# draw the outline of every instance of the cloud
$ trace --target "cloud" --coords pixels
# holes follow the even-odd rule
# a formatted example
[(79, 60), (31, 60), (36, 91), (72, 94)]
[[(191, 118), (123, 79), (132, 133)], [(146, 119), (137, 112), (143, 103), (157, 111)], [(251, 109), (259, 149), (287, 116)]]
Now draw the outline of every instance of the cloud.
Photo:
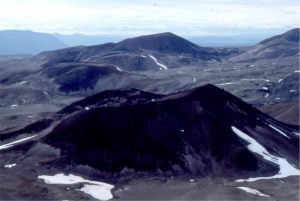
[(85, 0), (21, 0), (0, 0), (0, 29), (28, 29), (45, 32), (83, 33), (94, 34), (98, 33), (135, 35), (166, 31), (171, 31), (185, 35), (190, 35), (209, 34), (210, 30), (216, 30), (220, 29), (224, 30), (255, 29), (283, 29), (299, 26), (300, 16), (300, 5), (299, 1), (288, 0), (284, 1), (275, 0), (271, 1), (267, 0), (206, 0), (202, 1), (192, 0), (187, 1), (173, 0), (157, 1), (117, 0), (113, 1)]

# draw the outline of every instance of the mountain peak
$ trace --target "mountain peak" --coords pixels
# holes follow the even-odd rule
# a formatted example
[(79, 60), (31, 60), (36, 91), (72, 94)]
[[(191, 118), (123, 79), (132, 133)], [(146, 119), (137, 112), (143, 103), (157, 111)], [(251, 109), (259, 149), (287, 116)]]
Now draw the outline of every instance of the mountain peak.
[[(247, 144), (237, 135), (235, 130), (246, 132), (249, 137), (255, 139), (267, 149), (277, 155), (285, 155), (292, 162), (296, 162), (299, 155), (297, 151), (298, 142), (292, 128), (283, 125), (260, 112), (246, 103), (225, 91), (212, 85), (205, 85), (192, 90), (169, 95), (159, 95), (147, 93), (137, 90), (122, 91), (118, 90), (100, 93), (75, 103), (59, 113), (64, 116), (58, 127), (55, 127), (41, 142), (60, 149), (64, 152), (63, 161), (72, 159), (77, 165), (85, 164), (104, 172), (120, 173), (127, 168), (137, 171), (155, 172), (159, 170), (163, 172), (170, 171), (176, 174), (195, 174), (199, 176), (206, 176), (212, 174), (225, 176), (232, 175), (241, 177), (246, 171), (246, 175), (264, 175), (266, 171), (275, 175), (279, 168), (263, 160), (254, 153), (247, 149)], [(287, 133), (287, 138), (270, 129), (269, 124)], [(239, 160), (245, 156), (247, 160)], [(288, 146), (288, 151), (284, 148)]]
[(274, 36), (270, 38), (268, 38), (259, 43), (260, 44), (264, 44), (278, 42), (282, 40), (285, 40), (289, 42), (299, 43), (299, 28), (295, 28), (290, 30), (286, 32), (285, 32), (282, 34)]
[(118, 43), (117, 46), (118, 49), (128, 49), (132, 48), (150, 50), (158, 51), (168, 53), (195, 53), (200, 47), (185, 39), (170, 32), (163, 32), (165, 33), (161, 33), (149, 35), (145, 35), (137, 37), (126, 39)]
[(300, 28), (294, 28), (296, 29), (292, 29), (288, 31), (283, 34), (288, 41), (295, 42), (299, 42), (299, 32)]

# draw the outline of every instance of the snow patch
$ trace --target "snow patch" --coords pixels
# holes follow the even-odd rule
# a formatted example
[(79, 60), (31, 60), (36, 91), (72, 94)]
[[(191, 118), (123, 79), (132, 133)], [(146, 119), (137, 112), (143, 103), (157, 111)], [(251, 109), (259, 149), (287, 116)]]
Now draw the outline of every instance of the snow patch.
[(156, 64), (161, 67), (161, 71), (163, 68), (164, 70), (168, 70), (167, 66), (163, 64), (158, 62), (158, 61), (154, 56), (150, 55), (148, 56), (152, 59), (153, 59)]
[(300, 73), (300, 70), (295, 70), (297, 71), (293, 71), (296, 73)]
[(270, 125), (267, 125), (279, 133), (287, 138), (291, 139), (287, 134), (277, 128), (272, 125), (268, 124)]
[(42, 175), (38, 176), (38, 179), (42, 179), (45, 183), (50, 184), (67, 184), (88, 183), (83, 185), (85, 186), (78, 190), (90, 195), (95, 198), (101, 200), (108, 200), (113, 198), (113, 196), (111, 192), (111, 189), (115, 187), (112, 185), (101, 182), (87, 180), (79, 176), (73, 175), (72, 174), (66, 175), (62, 174), (64, 173), (60, 173), (52, 176)]
[(117, 71), (118, 70), (120, 72), (122, 72), (122, 69), (120, 67), (117, 66), (115, 67)]
[(296, 92), (298, 90), (291, 90), (288, 92)]
[(193, 78), (193, 82), (196, 82), (197, 80), (194, 76)]
[(80, 183), (88, 181), (86, 180), (81, 177), (70, 174), (71, 175), (65, 175), (62, 173), (51, 176), (43, 175), (38, 176), (38, 179), (43, 179), (45, 183), (50, 184), (64, 184), (66, 185)]
[(183, 133), (186, 131), (183, 129), (181, 129), (180, 132)]
[(216, 62), (218, 60), (212, 59), (207, 62)]
[(257, 81), (261, 80), (262, 81), (269, 82), (271, 81), (267, 79), (263, 79), (251, 78), (245, 78), (240, 80), (247, 81)]
[(279, 84), (283, 79), (282, 78), (277, 81)]
[(229, 82), (225, 83), (218, 84), (216, 85), (222, 86), (226, 85), (237, 84), (239, 82)]
[(86, 110), (90, 110), (90, 108), (86, 106), (85, 109)]
[(192, 179), (189, 179), (190, 182), (194, 182), (196, 180)]
[(20, 82), (15, 84), (15, 86), (17, 86), (22, 85), (27, 83), (27, 81), (22, 81)]
[(263, 197), (270, 197), (270, 195), (265, 194), (255, 189), (250, 188), (246, 187), (237, 187), (237, 188), (252, 194), (257, 195)]
[(95, 185), (85, 184), (83, 188), (79, 189), (79, 191), (81, 191), (92, 196), (93, 197), (99, 200), (108, 200), (113, 198), (113, 197), (110, 190), (114, 187), (105, 187), (102, 185)]
[(13, 146), (14, 145), (27, 140), (35, 137), (36, 136), (38, 135), (34, 135), (29, 137), (28, 137), (18, 140), (17, 140), (13, 142), (8, 143), (3, 145), (0, 145), (0, 150), (5, 149), (6, 149)]
[(300, 135), (300, 133), (298, 132), (292, 132), (296, 135)]
[(270, 90), (266, 87), (262, 87), (262, 89), (267, 91)]
[(12, 163), (14, 164), (9, 164), (3, 166), (6, 168), (11, 168), (17, 165), (15, 164), (17, 163)]
[(273, 155), (269, 153), (266, 149), (255, 140), (237, 128), (233, 126), (231, 126), (231, 128), (235, 134), (236, 134), (241, 138), (250, 144), (248, 145), (247, 146), (248, 150), (261, 156), (266, 160), (278, 165), (279, 169), (279, 171), (276, 175), (268, 177), (260, 177), (245, 179), (239, 179), (235, 181), (238, 182), (250, 181), (248, 182), (264, 179), (282, 178), (294, 175), (300, 175), (300, 171), (291, 165), (285, 158), (281, 158)]
[(261, 49), (260, 48), (259, 46), (256, 47), (248, 51), (247, 54), (251, 54)]
[(14, 104), (9, 106), (12, 108), (19, 106), (16, 104)]
[(269, 95), (269, 93), (268, 93), (263, 97), (267, 98)]

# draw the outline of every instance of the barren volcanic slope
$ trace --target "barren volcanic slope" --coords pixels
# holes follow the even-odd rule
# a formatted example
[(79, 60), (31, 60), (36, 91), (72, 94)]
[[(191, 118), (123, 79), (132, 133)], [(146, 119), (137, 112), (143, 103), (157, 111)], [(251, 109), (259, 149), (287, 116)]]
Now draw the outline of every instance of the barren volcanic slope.
[[(158, 176), (165, 179), (170, 177), (187, 180), (192, 177), (201, 178), (223, 178), (228, 182), (232, 183), (230, 189), (235, 189), (239, 182), (231, 182), (237, 179), (253, 177), (248, 181), (260, 179), (271, 179), (282, 178), (299, 174), (299, 127), (292, 126), (279, 122), (264, 114), (227, 92), (212, 85), (205, 85), (198, 88), (184, 92), (168, 95), (158, 95), (136, 90), (117, 90), (103, 92), (74, 103), (60, 111), (49, 119), (38, 122), (17, 132), (3, 133), (0, 147), (1, 181), (5, 181), (1, 188), (0, 199), (86, 199), (91, 198), (82, 191), (97, 199), (96, 195), (87, 190), (92, 187), (86, 184), (79, 192), (75, 190), (81, 187), (75, 180), (85, 183), (92, 183), (74, 176), (74, 174), (82, 177), (91, 179), (94, 185), (101, 185), (95, 181), (102, 180), (116, 185), (114, 192), (121, 200), (123, 187), (138, 178), (144, 180)], [(269, 188), (267, 195), (278, 199), (277, 190)], [(62, 175), (51, 176), (59, 173), (73, 173), (72, 179)], [(292, 197), (286, 197), (282, 199), (297, 199), (298, 193)], [(201, 192), (195, 199), (202, 199)], [(19, 187), (29, 183), (25, 189)], [(68, 184), (67, 188), (63, 185), (54, 184)], [(46, 185), (42, 179), (48, 182)]]
[[(3, 87), (8, 88), (24, 87), (44, 91), (53, 94), (75, 93), (85, 96), (108, 89), (129, 88), (137, 88), (148, 91), (160, 93), (170, 93), (185, 90), (207, 82), (222, 86), (245, 100), (255, 104), (267, 101), (272, 102), (281, 97), (268, 96), (265, 100), (260, 100), (272, 90), (271, 88), (282, 80), (296, 73), (295, 78), (300, 74), (296, 72), (299, 65), (298, 55), (299, 49), (299, 41), (295, 40), (299, 34), (299, 29), (295, 29), (281, 35), (267, 39), (251, 49), (246, 51), (235, 48), (212, 48), (200, 47), (182, 38), (171, 33), (163, 33), (127, 39), (118, 43), (109, 43), (101, 45), (84, 47), (84, 46), (68, 48), (55, 51), (45, 52), (28, 59), (0, 62), (0, 82)], [(287, 93), (288, 99), (296, 100), (299, 95), (293, 91)], [(250, 91), (253, 98), (247, 97), (245, 93)], [(256, 56), (263, 55), (266, 50), (271, 56)], [(269, 90), (262, 91), (260, 87), (267, 87)], [(91, 80), (86, 80), (87, 76), (92, 76)], [(288, 91), (297, 89), (291, 88), (283, 90)], [(238, 82), (242, 87), (235, 86)]]
[[(219, 60), (230, 55), (234, 55), (240, 52), (237, 48), (233, 49), (216, 50), (212, 48), (208, 48), (200, 47), (180, 37), (170, 33), (157, 34), (138, 37), (125, 40), (115, 44), (111, 43), (100, 45), (84, 47), (84, 46), (68, 48), (55, 51), (45, 52), (35, 56), (28, 60), (20, 61), (3, 62), (0, 68), (3, 72), (0, 78), (1, 84), (6, 85), (19, 82), (20, 78), (25, 79), (33, 80), (32, 78), (38, 79), (42, 78), (41, 82), (52, 83), (59, 86), (58, 89), (63, 92), (76, 91), (86, 90), (85, 86), (81, 87), (72, 87), (66, 91), (64, 83), (79, 85), (86, 83), (76, 83), (84, 73), (92, 68), (107, 66), (113, 71), (139, 72), (150, 71), (165, 71), (169, 69), (182, 67), (189, 68), (207, 61), (214, 60)], [(95, 81), (101, 81), (102, 73), (93, 71), (93, 75), (96, 77)], [(67, 79), (57, 79), (51, 80), (59, 76), (63, 76)], [(44, 83), (44, 90), (49, 90), (48, 86)], [(32, 83), (32, 85), (37, 87), (40, 83)], [(7, 66), (14, 66), (14, 68), (7, 68)], [(139, 75), (135, 80), (141, 79)], [(96, 86), (95, 82), (91, 87)]]
[[(175, 93), (197, 87), (207, 83), (211, 83), (228, 91), (256, 107), (278, 103), (286, 103), (292, 101), (299, 101), (299, 55), (295, 52), (299, 51), (299, 43), (296, 39), (299, 34), (299, 29), (295, 29), (278, 36), (269, 38), (252, 48), (212, 48), (200, 47), (172, 33), (165, 33), (143, 36), (124, 40), (118, 43), (111, 43), (93, 46), (68, 48), (55, 51), (45, 52), (30, 58), (0, 61), (0, 128), (1, 132), (17, 130), (43, 117), (51, 115), (72, 102), (105, 90), (134, 88), (154, 93), (163, 94)], [(272, 54), (272, 57), (256, 56), (263, 55), (266, 49), (270, 52), (282, 52)], [(251, 53), (254, 47), (257, 51)], [(282, 54), (285, 52), (291, 52), (291, 54)], [(299, 118), (292, 120), (297, 122)]]
[(254, 47), (250, 49), (244, 53), (232, 59), (239, 61), (244, 60), (272, 59), (273, 58), (287, 57), (292, 56), (299, 55), (299, 28), (295, 28), (284, 33), (264, 40), (262, 41)]
[(108, 64), (116, 65), (120, 70), (135, 71), (153, 71), (166, 70), (169, 68), (177, 68), (183, 65), (189, 65), (206, 61), (215, 60), (219, 60), (230, 55), (235, 55), (241, 52), (237, 48), (229, 49), (225, 48), (217, 51), (213, 48), (201, 47), (194, 44), (172, 33), (161, 33), (159, 34), (149, 35), (132, 38), (124, 40), (118, 43), (110, 43), (92, 46), (83, 46), (42, 53), (34, 57), (34, 60), (38, 61), (42, 66), (47, 67), (55, 66), (57, 63), (74, 62), (80, 62)]

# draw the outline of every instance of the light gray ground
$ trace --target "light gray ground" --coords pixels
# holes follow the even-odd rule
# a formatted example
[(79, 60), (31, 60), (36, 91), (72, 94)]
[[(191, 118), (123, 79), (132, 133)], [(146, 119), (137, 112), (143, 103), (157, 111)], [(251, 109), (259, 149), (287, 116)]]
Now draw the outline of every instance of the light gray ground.
[[(134, 181), (116, 190), (114, 193), (116, 197), (115, 200), (299, 200), (299, 177), (294, 176), (282, 179), (262, 180), (254, 182), (245, 182), (239, 183), (220, 178), (196, 178), (191, 182), (188, 178), (182, 179), (167, 179), (164, 181), (160, 181), (163, 179), (148, 179), (141, 181)], [(251, 194), (237, 188), (238, 187), (249, 187), (258, 190), (263, 193), (271, 197), (262, 197), (257, 195)]]

